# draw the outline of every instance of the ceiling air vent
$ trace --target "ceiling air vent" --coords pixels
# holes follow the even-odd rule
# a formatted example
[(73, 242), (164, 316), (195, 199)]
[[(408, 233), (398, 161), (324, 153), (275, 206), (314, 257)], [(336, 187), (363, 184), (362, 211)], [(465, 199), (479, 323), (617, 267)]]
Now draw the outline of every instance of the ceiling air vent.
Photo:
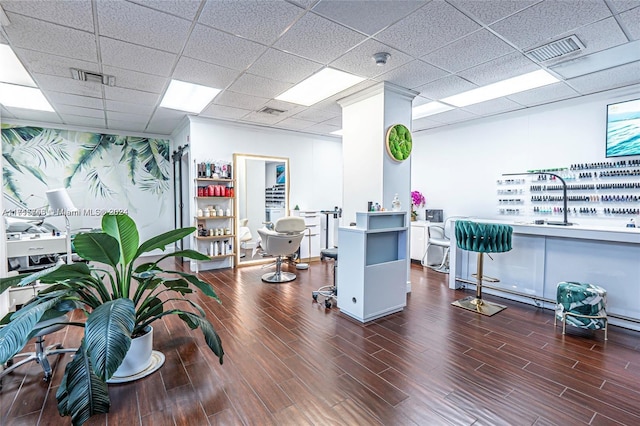
[(108, 75), (79, 69), (71, 68), (72, 78), (75, 80), (98, 83), (109, 86), (115, 86), (115, 76)]
[(574, 35), (546, 44), (526, 52), (524, 53), (539, 62), (544, 62), (549, 60), (558, 58), (583, 49), (585, 47), (579, 39)]
[(285, 112), (286, 111), (270, 107), (265, 107), (261, 109), (257, 112), (273, 115), (279, 115)]

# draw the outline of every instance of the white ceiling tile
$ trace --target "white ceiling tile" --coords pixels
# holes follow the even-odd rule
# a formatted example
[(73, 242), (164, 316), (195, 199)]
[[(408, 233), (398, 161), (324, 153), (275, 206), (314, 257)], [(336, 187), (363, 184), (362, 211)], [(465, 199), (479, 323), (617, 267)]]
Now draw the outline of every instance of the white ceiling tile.
[(269, 125), (275, 124), (283, 120), (282, 116), (273, 114), (262, 113), (253, 111), (243, 116), (240, 121), (246, 122), (250, 122), (264, 124), (271, 124)]
[(422, 56), (472, 32), (480, 28), (480, 26), (450, 5), (441, 1), (433, 1), (375, 36), (377, 39), (400, 50), (415, 56)]
[(179, 121), (183, 119), (187, 114), (183, 111), (181, 111), (165, 108), (160, 107), (156, 109), (151, 121), (152, 122), (155, 120)]
[(146, 125), (150, 118), (151, 114), (142, 115), (115, 111), (107, 111), (107, 120), (109, 123), (115, 120), (118, 121), (125, 121), (142, 124)]
[(202, 60), (203, 61), (220, 65), (238, 70), (244, 70), (262, 54), (266, 49), (266, 47), (254, 42), (230, 35), (214, 29), (198, 24), (193, 31), (184, 51), (184, 55), (190, 57)]
[(293, 86), (293, 84), (281, 82), (245, 73), (238, 78), (230, 87), (229, 90), (240, 93), (266, 98), (274, 98)]
[(478, 20), (484, 24), (487, 25), (504, 18), (528, 7), (543, 0), (486, 0), (480, 1), (458, 0), (446, 0), (451, 4), (471, 17)]
[(145, 130), (145, 133), (152, 133), (162, 135), (171, 135), (174, 130), (181, 124), (181, 120), (169, 120), (155, 119), (154, 117)]
[(168, 78), (119, 68), (108, 66), (103, 66), (103, 73), (115, 77), (115, 85), (119, 87), (155, 93), (162, 93), (169, 82)]
[(420, 94), (416, 96), (415, 96), (413, 100), (412, 101), (412, 107), (416, 107), (424, 104), (432, 102), (434, 99), (428, 98)]
[(515, 51), (512, 47), (488, 31), (489, 30), (482, 29), (471, 34), (455, 42), (422, 57), (421, 59), (434, 65), (454, 73), (480, 64)]
[(144, 132), (146, 127), (146, 121), (145, 123), (108, 119), (107, 122), (107, 128), (110, 130), (116, 130), (138, 132)]
[(364, 1), (322, 0), (312, 8), (313, 12), (317, 13), (351, 28), (364, 33), (368, 35), (372, 35), (392, 24), (411, 13), (413, 11), (427, 3), (427, 1), (398, 1), (394, 2), (390, 1)]
[(321, 123), (323, 124), (331, 125), (342, 128), (342, 117), (341, 115), (339, 116), (325, 121)]
[(567, 81), (569, 85), (583, 95), (612, 89), (640, 83), (640, 60), (632, 63), (606, 70), (574, 78)]
[(330, 134), (330, 133), (341, 129), (341, 127), (325, 123), (319, 123), (305, 129), (305, 131), (310, 132), (321, 134)]
[(100, 35), (140, 45), (174, 53), (179, 52), (184, 45), (191, 25), (190, 21), (129, 2), (117, 1), (97, 1), (97, 6)]
[(470, 90), (478, 87), (478, 86), (460, 77), (454, 75), (450, 75), (424, 85), (415, 88), (414, 90), (418, 91), (424, 97), (435, 100), (440, 99)]
[(94, 32), (92, 5), (90, 1), (62, 1), (40, 0), (32, 0), (26, 1), (3, 1), (2, 6), (5, 12), (14, 12), (22, 15), (57, 24), (90, 32)]
[(237, 108), (255, 111), (259, 109), (267, 103), (269, 99), (228, 91), (230, 90), (225, 90), (216, 97), (213, 102), (215, 104), (229, 106)]
[(200, 23), (258, 42), (268, 45), (272, 44), (305, 10), (293, 4), (281, 1), (265, 0), (244, 0), (240, 1), (234, 0), (215, 0), (206, 3), (199, 18)]
[(2, 105), (0, 103), (0, 122), (4, 122), (7, 118), (16, 118), (15, 115), (8, 110)]
[(90, 117), (71, 115), (73, 114), (61, 114), (64, 123), (68, 125), (81, 126), (85, 127), (100, 128), (106, 128), (105, 120), (103, 117), (102, 119)]
[(317, 123), (315, 123), (312, 121), (305, 120), (289, 117), (277, 123), (279, 127), (288, 128), (286, 129), (302, 130), (310, 127)]
[(545, 66), (549, 66), (563, 61), (573, 59), (577, 57), (586, 55), (619, 45), (627, 42), (627, 38), (614, 18), (611, 17), (580, 28), (574, 31), (571, 31), (560, 36), (557, 38), (561, 38), (575, 34), (585, 46), (584, 50), (579, 51), (577, 55), (573, 56), (568, 55), (563, 56), (561, 60), (557, 61), (550, 60), (545, 62)]
[(220, 89), (223, 89), (229, 86), (240, 73), (236, 70), (182, 56), (180, 59), (173, 74), (172, 78), (178, 80)]
[(248, 70), (249, 73), (257, 75), (275, 80), (292, 83), (297, 83), (313, 74), (322, 68), (322, 64), (274, 49), (269, 49), (254, 62)]
[(479, 118), (480, 117), (465, 110), (458, 109), (448, 111), (444, 112), (430, 116), (430, 118), (434, 121), (450, 124), (463, 121)]
[(70, 74), (67, 78), (43, 74), (34, 74), (32, 75), (38, 86), (45, 91), (52, 91), (61, 92), (83, 96), (98, 98), (102, 97), (102, 85), (98, 83), (78, 81), (79, 80), (73, 80)]
[(59, 104), (79, 106), (88, 108), (99, 109), (103, 108), (103, 102), (101, 97), (97, 97), (81, 96), (67, 93), (52, 91), (45, 91), (45, 95), (50, 101), (54, 103), (54, 107)]
[(0, 44), (8, 44), (8, 40), (7, 40), (2, 32), (0, 32)]
[(508, 96), (508, 98), (520, 104), (530, 107), (564, 99), (567, 99), (578, 96), (580, 94), (563, 82), (559, 82), (549, 85)]
[(96, 109), (77, 106), (73, 105), (68, 105), (60, 104), (55, 106), (55, 110), (62, 116), (69, 114), (78, 116), (89, 117), (95, 118), (104, 119), (105, 115), (104, 110), (100, 109)]
[(109, 86), (104, 86), (105, 95), (105, 99), (146, 105), (156, 105), (160, 99), (160, 95), (156, 93), (145, 92), (131, 89)]
[[(620, 19), (631, 34), (633, 40), (640, 40), (640, 7), (636, 7), (636, 8), (620, 14)], [(640, 4), (640, 2), (637, 3)]]
[(417, 120), (413, 120), (411, 125), (412, 129), (412, 132), (434, 128), (443, 126), (443, 123), (432, 120), (428, 117), (424, 117)]
[(459, 76), (477, 85), (482, 86), (537, 70), (541, 68), (523, 55), (519, 53), (512, 53), (483, 64), (458, 73)]
[(349, 88), (342, 91), (337, 94), (317, 103), (312, 106), (317, 109), (335, 108), (340, 109), (341, 114), (341, 107), (337, 103), (337, 101), (375, 85), (380, 83), (373, 80), (365, 80)]
[(506, 98), (499, 98), (464, 107), (464, 110), (480, 116), (487, 116), (525, 108), (523, 106), (513, 101)]
[(160, 1), (156, 0), (130, 0), (134, 3), (137, 3), (151, 8), (184, 18), (191, 20), (194, 18), (201, 4), (201, 0), (164, 0)]
[(314, 14), (306, 14), (275, 43), (274, 47), (317, 61), (324, 64), (331, 62), (345, 52), (364, 40), (365, 36)]
[(11, 25), (2, 28), (6, 31), (13, 48), (22, 48), (93, 62), (97, 62), (97, 52), (95, 38), (92, 33), (40, 21), (19, 15), (8, 13)]
[(282, 101), (278, 100), (271, 100), (264, 105), (264, 107), (268, 107), (273, 108), (284, 111), (283, 113), (280, 113), (280, 117), (285, 118), (283, 117), (288, 117), (296, 114), (309, 108), (300, 105)]
[(318, 0), (287, 0), (290, 2), (298, 5), (305, 9), (308, 9), (312, 7)]
[(205, 117), (236, 120), (242, 118), (252, 111), (249, 110), (238, 108), (231, 107), (222, 105), (211, 104), (203, 110), (198, 116)]
[(613, 4), (617, 12), (622, 12), (630, 9), (635, 8), (640, 6), (640, 2), (637, 1), (639, 0), (610, 0), (611, 4)]
[(317, 123), (324, 122), (328, 120), (336, 117), (336, 115), (330, 111), (324, 109), (308, 108), (307, 109), (298, 113), (293, 116), (295, 118), (302, 119), (315, 122)]
[(106, 106), (107, 111), (117, 111), (117, 112), (134, 114), (150, 116), (154, 110), (154, 104), (136, 104), (127, 102), (123, 102), (112, 100), (105, 100)]
[(53, 75), (66, 78), (71, 77), (71, 68), (75, 68), (95, 72), (100, 72), (99, 65), (97, 62), (89, 62), (66, 57), (53, 55), (41, 52), (17, 48), (13, 50), (24, 64), (27, 64), (29, 72), (34, 73)]
[(421, 86), (429, 82), (445, 76), (447, 73), (444, 71), (420, 60), (415, 60), (392, 70), (377, 77), (376, 80), (381, 81), (387, 81), (406, 88), (412, 89), (416, 87)]
[(537, 45), (546, 40), (555, 38), (558, 34), (562, 34), (612, 15), (603, 0), (592, 0), (588, 1), (578, 0), (566, 0), (562, 1), (547, 1), (539, 3), (525, 10), (496, 23), (490, 28), (522, 49), (527, 49)]
[(54, 112), (33, 110), (9, 107), (5, 107), (10, 113), (21, 120), (25, 120), (38, 122), (51, 123), (62, 123), (60, 116)]
[(105, 65), (109, 65), (120, 68), (133, 70), (139, 72), (167, 77), (170, 75), (173, 65), (176, 60), (176, 55), (171, 53), (132, 44), (104, 37), (100, 37), (100, 45), (102, 60)]
[[(375, 40), (371, 39), (359, 45), (331, 63), (330, 66), (360, 76), (368, 78), (373, 78), (405, 64), (414, 58)], [(376, 65), (373, 55), (381, 52), (385, 52), (391, 55), (388, 59), (386, 64), (382, 66)]]

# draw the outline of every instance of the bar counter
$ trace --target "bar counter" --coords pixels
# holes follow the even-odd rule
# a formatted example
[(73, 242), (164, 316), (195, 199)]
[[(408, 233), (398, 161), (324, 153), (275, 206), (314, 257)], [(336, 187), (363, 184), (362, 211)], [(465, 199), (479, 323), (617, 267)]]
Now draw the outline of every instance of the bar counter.
[[(610, 317), (610, 323), (640, 331), (640, 228), (575, 225), (564, 226), (472, 218), (468, 220), (486, 223), (503, 223), (513, 226), (513, 248), (510, 252), (493, 254), (484, 261), (484, 275), (499, 278), (500, 282), (486, 284), (495, 290), (484, 286), (482, 292), (550, 309), (555, 307), (557, 282), (566, 281), (588, 282), (601, 286), (607, 290), (608, 313)], [(450, 259), (449, 288), (459, 288), (463, 286), (475, 289), (475, 278), (471, 276), (476, 267), (476, 254), (459, 249), (455, 241), (455, 233), (452, 228), (448, 235), (452, 235)]]

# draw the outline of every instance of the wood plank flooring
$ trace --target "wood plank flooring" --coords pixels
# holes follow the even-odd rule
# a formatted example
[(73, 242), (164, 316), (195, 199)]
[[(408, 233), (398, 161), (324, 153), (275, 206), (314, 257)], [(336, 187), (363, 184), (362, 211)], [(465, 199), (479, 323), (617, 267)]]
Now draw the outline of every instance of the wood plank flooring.
[[(640, 333), (612, 326), (606, 343), (602, 333), (569, 328), (566, 336), (553, 326), (553, 312), (487, 295), (509, 308), (489, 318), (449, 305), (453, 300), (472, 294), (468, 291), (447, 289), (447, 276), (413, 264), (411, 268), (412, 289), (405, 310), (364, 325), (312, 301), (311, 291), (331, 281), (331, 261), (312, 263), (310, 270), (296, 271), (298, 279), (288, 284), (265, 284), (259, 278), (266, 270), (254, 267), (200, 273), (202, 278), (212, 283), (223, 302), (201, 301), (223, 342), (226, 355), (222, 367), (204, 343), (200, 332), (188, 329), (176, 316), (155, 323), (154, 348), (165, 353), (166, 363), (157, 373), (133, 383), (110, 386), (111, 413), (92, 418), (86, 425), (517, 425), (640, 425)], [(65, 425), (71, 422), (57, 414), (55, 395), (68, 355), (54, 360), (55, 375), (50, 383), (42, 383), (40, 365), (31, 364), (4, 378), (4, 386), (0, 394), (0, 425)], [(47, 338), (48, 342), (61, 341), (68, 347), (78, 346), (79, 330), (69, 327)]]

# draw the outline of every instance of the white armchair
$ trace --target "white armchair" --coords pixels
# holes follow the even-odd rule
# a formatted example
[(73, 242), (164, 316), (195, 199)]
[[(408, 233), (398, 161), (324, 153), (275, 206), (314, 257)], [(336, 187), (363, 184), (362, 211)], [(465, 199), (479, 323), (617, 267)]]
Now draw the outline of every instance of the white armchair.
[(275, 262), (276, 268), (275, 272), (271, 272), (263, 275), (262, 280), (269, 283), (279, 283), (292, 281), (296, 278), (295, 274), (282, 271), (282, 258), (294, 253), (298, 250), (306, 229), (304, 218), (289, 216), (278, 219), (274, 226), (274, 230), (270, 230), (265, 228), (257, 229), (261, 239), (261, 246), (267, 255), (277, 257)]

